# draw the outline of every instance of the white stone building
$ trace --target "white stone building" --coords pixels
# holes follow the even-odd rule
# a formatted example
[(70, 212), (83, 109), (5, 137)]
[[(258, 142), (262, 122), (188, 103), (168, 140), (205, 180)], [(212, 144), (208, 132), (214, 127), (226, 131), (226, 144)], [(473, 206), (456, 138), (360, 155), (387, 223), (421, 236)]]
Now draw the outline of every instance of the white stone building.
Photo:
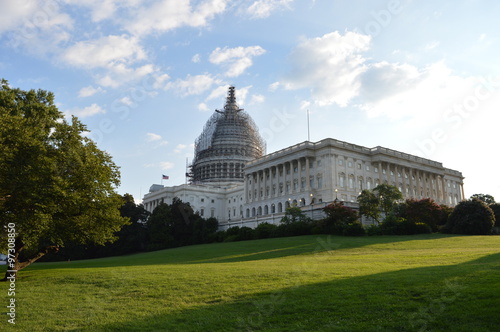
[[(196, 154), (192, 169), (195, 174), (191, 183), (170, 187), (152, 185), (149, 193), (144, 196), (143, 203), (147, 210), (151, 211), (162, 202), (170, 204), (175, 196), (188, 203), (203, 217), (216, 217), (223, 229), (234, 225), (254, 227), (261, 222), (278, 223), (288, 206), (297, 205), (313, 218), (321, 218), (323, 206), (337, 199), (349, 206), (356, 207), (356, 198), (363, 189), (372, 189), (383, 182), (398, 187), (405, 198), (431, 198), (438, 203), (454, 206), (464, 198), (463, 177), (460, 172), (443, 167), (441, 163), (381, 147), (369, 148), (329, 138), (316, 142), (304, 142), (263, 156), (264, 145), (252, 122), (247, 123), (249, 116), (237, 107), (233, 89), (231, 86), (224, 111), (217, 111), (225, 117), (223, 122), (220, 114), (216, 120), (211, 119), (197, 142)], [(244, 119), (233, 119), (243, 113)]]

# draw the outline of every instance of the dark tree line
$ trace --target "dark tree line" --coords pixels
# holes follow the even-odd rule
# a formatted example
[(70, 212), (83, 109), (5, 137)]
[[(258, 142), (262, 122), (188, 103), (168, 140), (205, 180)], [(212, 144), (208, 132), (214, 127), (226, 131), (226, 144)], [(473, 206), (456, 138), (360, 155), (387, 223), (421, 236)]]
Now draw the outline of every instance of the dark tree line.
[(185, 203), (174, 197), (172, 204), (161, 203), (151, 214), (145, 210), (142, 204), (136, 204), (131, 194), (124, 194), (122, 198), (122, 205), (119, 210), (122, 217), (128, 218), (130, 222), (115, 233), (116, 240), (112, 243), (108, 243), (104, 245), (83, 245), (75, 243), (69, 243), (56, 254), (48, 254), (44, 261), (64, 260), (87, 259), (130, 254), (140, 252), (164, 249), (194, 244), (206, 243), (215, 241), (215, 236), (218, 226), (218, 221), (214, 218), (205, 219), (195, 213), (189, 203)]

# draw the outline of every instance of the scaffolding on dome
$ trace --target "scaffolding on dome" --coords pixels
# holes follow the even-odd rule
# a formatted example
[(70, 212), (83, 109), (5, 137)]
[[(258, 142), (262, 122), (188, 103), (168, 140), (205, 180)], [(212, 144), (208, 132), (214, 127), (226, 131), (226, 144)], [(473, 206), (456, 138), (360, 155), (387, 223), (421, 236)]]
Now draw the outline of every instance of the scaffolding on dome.
[(243, 182), (243, 169), (245, 163), (260, 157), (265, 154), (266, 147), (265, 142), (259, 134), (257, 127), (251, 117), (242, 109), (236, 104), (235, 89), (232, 85), (229, 89), (226, 103), (223, 110), (216, 110), (206, 123), (201, 134), (195, 141), (195, 156), (188, 175), (190, 179), (191, 183), (216, 182)]

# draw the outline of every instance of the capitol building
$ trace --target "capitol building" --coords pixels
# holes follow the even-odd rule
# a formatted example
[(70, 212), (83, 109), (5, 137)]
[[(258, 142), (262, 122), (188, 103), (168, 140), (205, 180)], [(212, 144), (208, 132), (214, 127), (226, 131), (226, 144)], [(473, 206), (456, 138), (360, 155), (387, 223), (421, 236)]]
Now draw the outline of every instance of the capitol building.
[(174, 196), (189, 204), (204, 218), (216, 217), (222, 229), (234, 226), (254, 227), (262, 222), (279, 223), (287, 207), (295, 205), (301, 207), (307, 216), (317, 219), (323, 216), (322, 208), (336, 199), (342, 201), (348, 206), (357, 207), (356, 198), (363, 189), (372, 189), (382, 183), (397, 186), (405, 198), (431, 198), (439, 204), (454, 206), (464, 198), (462, 172), (443, 167), (442, 163), (382, 147), (369, 148), (329, 138), (316, 142), (306, 141), (269, 154), (265, 150), (265, 143), (248, 113), (237, 106), (234, 86), (229, 88), (226, 104), (222, 110), (216, 110), (205, 125), (201, 134), (195, 141), (195, 155), (188, 174), (191, 182), (175, 186), (153, 184), (143, 199), (144, 208), (151, 212), (162, 202), (171, 204)]

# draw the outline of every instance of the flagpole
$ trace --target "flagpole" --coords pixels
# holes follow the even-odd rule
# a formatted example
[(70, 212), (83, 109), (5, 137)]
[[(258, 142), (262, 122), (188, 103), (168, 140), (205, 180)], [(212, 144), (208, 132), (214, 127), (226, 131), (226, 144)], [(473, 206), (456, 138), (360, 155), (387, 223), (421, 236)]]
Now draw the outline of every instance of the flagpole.
[(307, 135), (308, 139), (306, 140), (310, 141), (310, 133), (309, 118), (309, 109), (307, 109), (307, 133), (308, 137)]

